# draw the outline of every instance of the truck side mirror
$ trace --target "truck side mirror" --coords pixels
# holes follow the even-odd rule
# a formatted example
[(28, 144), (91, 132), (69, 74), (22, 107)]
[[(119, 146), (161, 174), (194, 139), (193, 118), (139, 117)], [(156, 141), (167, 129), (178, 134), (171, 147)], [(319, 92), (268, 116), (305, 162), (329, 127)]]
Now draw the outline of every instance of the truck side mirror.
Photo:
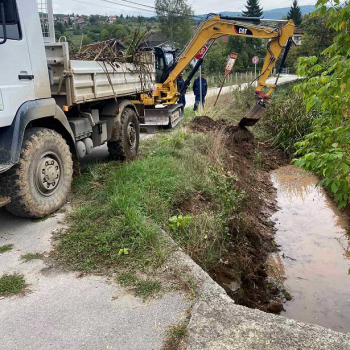
[(18, 23), (18, 16), (16, 7), (15, 0), (0, 0), (0, 24), (2, 27), (3, 34), (3, 38), (0, 42), (0, 44), (4, 44), (7, 40), (7, 34), (6, 25), (13, 25)]

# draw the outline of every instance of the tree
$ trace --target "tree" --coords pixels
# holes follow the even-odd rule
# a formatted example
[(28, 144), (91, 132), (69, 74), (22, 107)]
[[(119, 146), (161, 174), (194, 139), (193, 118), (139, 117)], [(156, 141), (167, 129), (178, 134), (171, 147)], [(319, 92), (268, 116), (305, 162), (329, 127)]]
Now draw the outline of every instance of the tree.
[(63, 23), (61, 22), (57, 22), (55, 25), (55, 30), (59, 32), (62, 36), (65, 31), (65, 27)]
[(292, 19), (295, 25), (298, 26), (302, 23), (302, 14), (299, 6), (297, 0), (294, 0), (292, 5), (287, 15), (287, 20)]
[(297, 88), (302, 91), (306, 104), (307, 112), (313, 109), (321, 110), (323, 115), (314, 122), (313, 132), (307, 135), (303, 141), (297, 143), (298, 150), (297, 154), (300, 158), (294, 160), (296, 165), (302, 167), (308, 171), (314, 171), (320, 178), (319, 184), (323, 185), (334, 194), (334, 198), (338, 203), (339, 208), (344, 207), (350, 203), (350, 80), (350, 3), (345, 3), (341, 5), (339, 0), (335, 0), (330, 7), (327, 0), (319, 0), (316, 5), (318, 9), (315, 15), (327, 17), (327, 26), (337, 32), (332, 44), (322, 52), (321, 57), (304, 57), (299, 59), (298, 74), (306, 78)]
[(293, 73), (295, 72), (299, 57), (303, 57), (312, 56), (320, 57), (323, 51), (329, 47), (333, 42), (336, 32), (333, 28), (327, 26), (327, 18), (318, 14), (313, 14), (304, 16), (303, 21), (300, 27), (305, 33), (302, 38), (302, 42), (301, 45), (291, 48), (291, 49), (288, 55), (286, 65), (291, 68), (290, 72)]
[(182, 48), (188, 41), (192, 35), (191, 19), (192, 21), (193, 12), (191, 6), (187, 4), (187, 0), (156, 0), (155, 4), (156, 12), (160, 22), (160, 30), (170, 43), (172, 45)]
[(260, 6), (259, 0), (247, 0), (246, 9), (247, 9), (246, 11), (242, 11), (243, 16), (248, 17), (261, 17), (263, 14), (263, 10)]
[(104, 41), (110, 39), (111, 35), (109, 31), (107, 29), (103, 29), (101, 32), (100, 38)]

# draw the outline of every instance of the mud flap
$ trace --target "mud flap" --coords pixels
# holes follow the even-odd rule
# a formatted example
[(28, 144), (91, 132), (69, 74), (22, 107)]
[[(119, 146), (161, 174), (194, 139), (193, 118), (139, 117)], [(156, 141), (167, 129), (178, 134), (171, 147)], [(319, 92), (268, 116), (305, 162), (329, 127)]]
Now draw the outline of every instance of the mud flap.
[(241, 120), (238, 125), (243, 128), (243, 127), (255, 125), (260, 119), (264, 113), (266, 109), (267, 105), (267, 101), (261, 100), (256, 103), (256, 104)]
[(5, 206), (10, 203), (11, 200), (10, 197), (6, 196), (1, 196), (0, 194), (0, 208), (4, 206)]

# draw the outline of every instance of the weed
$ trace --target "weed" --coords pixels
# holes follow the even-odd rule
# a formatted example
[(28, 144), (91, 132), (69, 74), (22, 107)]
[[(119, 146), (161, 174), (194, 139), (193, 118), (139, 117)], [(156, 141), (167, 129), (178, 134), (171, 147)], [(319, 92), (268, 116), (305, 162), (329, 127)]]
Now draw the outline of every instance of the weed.
[(10, 251), (13, 249), (13, 244), (9, 244), (1, 246), (0, 247), (0, 254)]
[(136, 296), (141, 297), (144, 301), (161, 291), (161, 283), (158, 281), (153, 281), (149, 279), (144, 280), (138, 277), (133, 273), (129, 272), (123, 272), (118, 275), (117, 280), (125, 287), (130, 287), (134, 292)]
[(185, 227), (191, 220), (193, 218), (189, 215), (183, 216), (184, 215), (179, 215), (177, 216), (173, 216), (170, 218), (169, 219), (169, 227), (170, 227), (175, 230), (176, 229), (181, 227)]
[(181, 348), (181, 344), (186, 337), (187, 335), (187, 330), (188, 320), (186, 320), (186, 321), (180, 324), (171, 326), (167, 332), (167, 336), (162, 347), (162, 350), (177, 350)]
[(44, 254), (40, 253), (26, 253), (28, 254), (21, 255), (21, 259), (25, 261), (26, 262), (33, 260), (39, 260), (44, 258)]
[(26, 286), (25, 280), (23, 275), (17, 274), (7, 275), (9, 274), (4, 274), (0, 279), (0, 296), (10, 296), (22, 293), (25, 290)]
[(139, 280), (135, 287), (135, 295), (140, 297), (144, 300), (146, 300), (150, 297), (160, 292), (161, 290), (161, 284), (159, 281), (143, 280)]
[(118, 275), (117, 279), (122, 285), (126, 287), (135, 286), (138, 280), (137, 276), (133, 273), (127, 272), (123, 272)]

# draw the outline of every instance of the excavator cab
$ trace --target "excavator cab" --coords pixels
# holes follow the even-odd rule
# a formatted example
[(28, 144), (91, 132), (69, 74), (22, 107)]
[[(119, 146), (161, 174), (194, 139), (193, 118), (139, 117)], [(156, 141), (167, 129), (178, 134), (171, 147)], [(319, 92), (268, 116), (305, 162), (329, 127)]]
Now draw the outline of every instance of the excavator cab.
[(176, 54), (178, 50), (171, 47), (165, 46), (156, 46), (154, 48), (156, 63), (156, 83), (164, 83), (173, 69), (175, 65), (175, 62)]

